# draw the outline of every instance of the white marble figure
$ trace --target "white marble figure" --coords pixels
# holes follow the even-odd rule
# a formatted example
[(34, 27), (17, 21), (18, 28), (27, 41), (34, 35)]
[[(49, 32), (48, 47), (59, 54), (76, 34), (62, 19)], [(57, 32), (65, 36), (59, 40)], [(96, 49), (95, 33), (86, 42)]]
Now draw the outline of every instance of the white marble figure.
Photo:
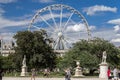
[(102, 63), (106, 63), (106, 60), (107, 56), (106, 51), (104, 51), (102, 57)]
[(21, 75), (19, 76), (28, 76), (27, 68), (26, 63), (26, 56), (24, 54), (24, 57), (22, 63)]
[(26, 66), (26, 58), (25, 54), (23, 60), (22, 65), (25, 66)]

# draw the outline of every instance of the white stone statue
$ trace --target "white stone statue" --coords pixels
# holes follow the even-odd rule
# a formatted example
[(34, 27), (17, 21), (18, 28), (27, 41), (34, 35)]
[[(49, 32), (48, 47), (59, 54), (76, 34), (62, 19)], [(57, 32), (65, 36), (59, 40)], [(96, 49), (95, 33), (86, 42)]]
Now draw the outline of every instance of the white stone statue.
[(19, 76), (28, 76), (27, 68), (26, 63), (26, 57), (25, 54), (22, 62), (22, 66), (21, 75)]
[(103, 78), (107, 80), (108, 80), (108, 76), (107, 73), (108, 69), (108, 65), (106, 61), (107, 57), (107, 55), (106, 51), (103, 51), (102, 58), (102, 63), (100, 65), (100, 69), (99, 78)]
[(107, 56), (106, 51), (104, 51), (102, 57), (102, 63), (106, 63), (106, 60)]
[(25, 54), (23, 60), (22, 65), (25, 66), (26, 66), (26, 58)]

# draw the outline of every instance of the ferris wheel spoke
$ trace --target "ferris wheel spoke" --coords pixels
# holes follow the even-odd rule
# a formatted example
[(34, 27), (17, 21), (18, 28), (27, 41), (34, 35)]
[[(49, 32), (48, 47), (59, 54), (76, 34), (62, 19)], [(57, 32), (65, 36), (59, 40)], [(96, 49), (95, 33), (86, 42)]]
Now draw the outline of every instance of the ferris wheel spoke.
[(61, 45), (62, 49), (66, 49), (65, 43), (63, 39), (61, 41)]
[(54, 50), (55, 49), (56, 51), (59, 41), (60, 41), (59, 38), (59, 36), (55, 42)]
[(48, 26), (54, 30), (54, 29), (44, 18), (40, 16), (40, 17)]
[(54, 32), (52, 31), (46, 30), (47, 33), (51, 33), (54, 34)]
[(75, 22), (72, 18), (71, 21), (73, 24), (83, 23), (83, 20), (81, 20), (77, 22)]
[(54, 37), (56, 33), (53, 32), (49, 37), (52, 38)]
[(78, 32), (69, 32), (67, 33), (66, 31), (65, 35), (77, 34), (80, 34), (80, 31), (76, 31)]
[(65, 30), (67, 25), (74, 13), (74, 11), (69, 17), (63, 28), (63, 32)]
[(63, 13), (62, 15), (63, 9), (61, 5), (61, 7), (60, 18), (60, 29), (61, 27), (62, 21), (62, 17)]
[(32, 25), (32, 27), (33, 27), (40, 30), (42, 28), (40, 28), (36, 26)]
[[(64, 39), (65, 43), (66, 41), (66, 45), (65, 46), (67, 47), (67, 49), (73, 46), (71, 45), (75, 42), (69, 39), (68, 41), (68, 39)], [(66, 46), (68, 44), (70, 45), (68, 46)]]
[(74, 20), (70, 19), (73, 24), (77, 24)]
[(64, 51), (65, 47), (65, 43), (63, 38), (61, 38), (60, 41), (59, 45), (60, 49), (63, 49)]
[(66, 46), (67, 44), (66, 45), (67, 41), (65, 39), (61, 40), (63, 41), (64, 48), (67, 49), (69, 48)]
[(52, 12), (51, 9), (52, 8), (49, 8), (50, 14), (54, 23), (54, 24), (56, 27), (57, 29), (57, 24), (54, 17)]
[(48, 30), (47, 30), (44, 28), (40, 28), (37, 26), (32, 25), (32, 27), (33, 27), (39, 30), (42, 29), (46, 31), (47, 32), (55, 34), (53, 33), (55, 32)]
[[(70, 38), (72, 37), (65, 36), (65, 40), (69, 42), (69, 43), (72, 43), (76, 41), (76, 38)], [(72, 42), (70, 42), (70, 41), (71, 41)]]

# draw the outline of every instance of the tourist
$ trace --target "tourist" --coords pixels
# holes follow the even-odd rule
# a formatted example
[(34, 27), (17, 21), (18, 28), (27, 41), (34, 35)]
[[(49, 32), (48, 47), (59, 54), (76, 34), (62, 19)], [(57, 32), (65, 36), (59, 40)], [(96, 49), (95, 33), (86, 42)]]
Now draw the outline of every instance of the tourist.
[(118, 69), (115, 67), (113, 71), (114, 80), (118, 80)]
[(120, 68), (118, 71), (118, 76), (120, 80)]
[(109, 80), (113, 77), (111, 77), (111, 72), (110, 67), (108, 67), (107, 76), (108, 76), (108, 80)]
[(50, 73), (50, 70), (49, 69), (45, 69), (43, 75), (44, 76), (48, 77)]
[(2, 80), (3, 72), (2, 68), (1, 70), (0, 68), (0, 80)]
[(34, 67), (31, 71), (32, 72), (31, 79), (32, 80), (32, 79), (35, 80), (36, 72)]
[(71, 74), (70, 69), (66, 69), (68, 70), (65, 70), (65, 80), (71, 80), (70, 77), (71, 79)]

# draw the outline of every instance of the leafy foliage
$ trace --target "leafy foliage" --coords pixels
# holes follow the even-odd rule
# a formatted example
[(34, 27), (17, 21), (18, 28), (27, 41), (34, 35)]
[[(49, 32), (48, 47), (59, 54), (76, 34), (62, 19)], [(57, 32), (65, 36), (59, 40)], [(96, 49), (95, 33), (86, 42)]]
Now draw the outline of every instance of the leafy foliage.
[(54, 68), (55, 64), (56, 55), (53, 52), (52, 48), (46, 43), (46, 39), (47, 35), (46, 35), (45, 31), (41, 30), (42, 31), (37, 31), (33, 32), (27, 31), (18, 32), (14, 37), (16, 39), (17, 47), (15, 49), (15, 53), (16, 51), (14, 58), (16, 64), (18, 68), (20, 68), (22, 63), (23, 56), (26, 55), (27, 60), (27, 64), (29, 68), (34, 68), (32, 67), (39, 68), (46, 68), (44, 67)]
[(0, 69), (2, 68), (3, 60), (2, 62), (3, 58), (0, 54)]
[(97, 67), (98, 67), (101, 62), (102, 56), (103, 51), (106, 51), (107, 53), (107, 62), (108, 62), (110, 66), (114, 66), (119, 65), (120, 59), (118, 56), (119, 54), (120, 56), (120, 52), (119, 49), (114, 46), (114, 45), (103, 39), (98, 38), (94, 38), (94, 39), (90, 41), (84, 40), (82, 40), (74, 44), (73, 48), (68, 52), (66, 54), (63, 58), (64, 59), (61, 59), (59, 64), (58, 67), (70, 67), (75, 68), (76, 64), (76, 60), (79, 60), (80, 62), (80, 66), (83, 67), (91, 69)]

